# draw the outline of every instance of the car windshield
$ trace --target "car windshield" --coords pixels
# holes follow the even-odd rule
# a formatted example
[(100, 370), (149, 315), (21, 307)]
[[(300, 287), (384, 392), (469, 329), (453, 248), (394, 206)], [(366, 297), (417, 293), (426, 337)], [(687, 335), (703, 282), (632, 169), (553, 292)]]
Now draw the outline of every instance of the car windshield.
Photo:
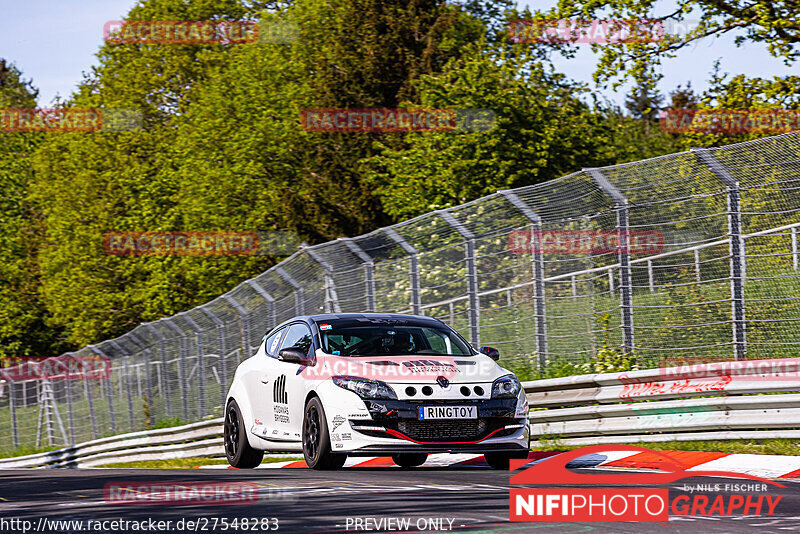
[(336, 320), (318, 322), (323, 350), (328, 354), (344, 356), (393, 356), (408, 355), (468, 356), (474, 353), (460, 336), (446, 326), (433, 323), (418, 324), (383, 322), (359, 322)]

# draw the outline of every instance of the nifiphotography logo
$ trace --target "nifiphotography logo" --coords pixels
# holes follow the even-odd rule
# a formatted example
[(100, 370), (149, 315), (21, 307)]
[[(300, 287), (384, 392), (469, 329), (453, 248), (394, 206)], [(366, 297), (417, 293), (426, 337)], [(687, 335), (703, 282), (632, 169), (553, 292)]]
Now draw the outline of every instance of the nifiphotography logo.
[[(668, 521), (671, 516), (772, 516), (784, 495), (766, 493), (770, 486), (782, 488), (786, 486), (760, 477), (725, 471), (691, 471), (668, 455), (641, 447), (625, 445), (597, 445), (578, 449), (554, 456), (540, 462), (511, 477), (511, 485), (539, 486), (510, 489), (510, 520), (520, 522), (657, 522)], [(650, 453), (663, 458), (665, 464), (675, 470), (650, 473), (587, 474), (567, 470), (566, 465), (577, 458), (611, 451), (630, 451)], [(707, 484), (682, 484), (670, 500), (670, 488), (665, 486), (681, 480), (696, 477), (716, 477), (747, 480)], [(513, 460), (509, 468), (513, 471), (526, 464), (529, 460)]]

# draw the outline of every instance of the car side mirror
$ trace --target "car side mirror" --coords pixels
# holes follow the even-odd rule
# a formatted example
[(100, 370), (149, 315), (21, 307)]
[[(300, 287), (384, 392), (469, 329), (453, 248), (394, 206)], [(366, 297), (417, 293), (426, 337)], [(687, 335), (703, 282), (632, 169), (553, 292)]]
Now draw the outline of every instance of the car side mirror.
[(479, 352), (487, 356), (493, 360), (498, 361), (500, 357), (498, 349), (486, 346), (482, 346)]
[(306, 352), (300, 349), (294, 347), (284, 348), (285, 349), (280, 350), (279, 355), (280, 360), (285, 362), (298, 364), (305, 365), (309, 363)]

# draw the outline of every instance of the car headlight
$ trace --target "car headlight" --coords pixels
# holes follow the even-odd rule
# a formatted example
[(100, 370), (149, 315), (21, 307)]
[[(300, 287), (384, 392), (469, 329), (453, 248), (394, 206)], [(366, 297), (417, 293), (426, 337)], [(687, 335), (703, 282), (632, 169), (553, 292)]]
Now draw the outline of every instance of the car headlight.
[(493, 381), (491, 398), (513, 398), (517, 396), (521, 388), (521, 385), (517, 377), (512, 374), (508, 374)]
[(338, 386), (353, 392), (363, 399), (397, 399), (396, 393), (389, 385), (381, 381), (345, 376), (336, 376), (331, 379)]

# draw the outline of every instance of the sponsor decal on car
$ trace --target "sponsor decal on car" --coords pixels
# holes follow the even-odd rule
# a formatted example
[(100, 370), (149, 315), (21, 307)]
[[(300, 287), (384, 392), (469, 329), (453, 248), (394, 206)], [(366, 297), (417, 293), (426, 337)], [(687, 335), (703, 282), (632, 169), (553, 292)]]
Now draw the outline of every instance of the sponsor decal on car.
[(333, 418), (332, 423), (333, 421), (333, 426), (331, 430), (333, 432), (346, 421), (345, 418), (340, 415), (337, 415)]

